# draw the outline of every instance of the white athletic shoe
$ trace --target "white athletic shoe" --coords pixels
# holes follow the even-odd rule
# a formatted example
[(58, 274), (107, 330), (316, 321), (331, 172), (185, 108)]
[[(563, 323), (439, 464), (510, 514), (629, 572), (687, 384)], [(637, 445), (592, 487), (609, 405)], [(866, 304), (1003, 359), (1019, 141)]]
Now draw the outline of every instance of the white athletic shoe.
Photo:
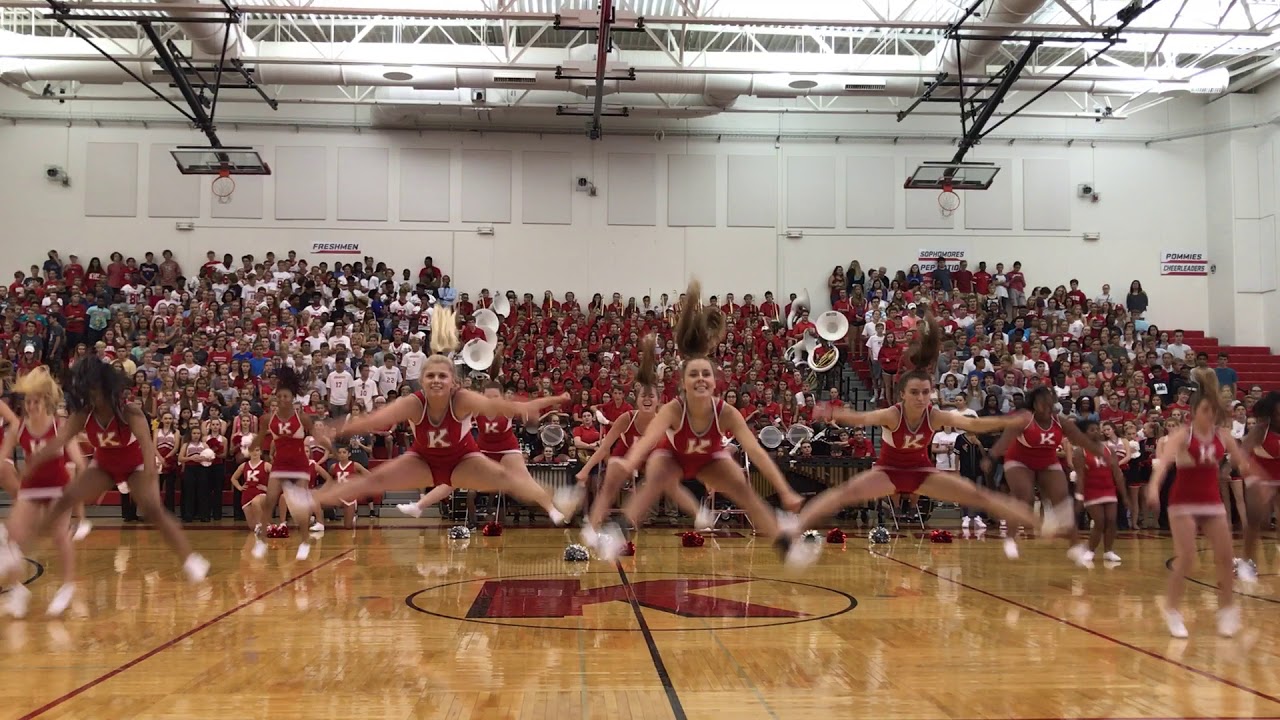
[(1236, 559), (1234, 564), (1236, 577), (1243, 583), (1252, 584), (1258, 581), (1256, 568), (1251, 560), (1241, 559)]
[(261, 559), (265, 557), (269, 548), (266, 543), (259, 539), (256, 539), (250, 555), (255, 559)]
[(599, 537), (599, 533), (594, 527), (589, 524), (584, 524), (581, 534), (583, 542), (588, 548), (595, 549), (598, 543)]
[(59, 617), (67, 610), (74, 597), (75, 591), (75, 587), (74, 583), (65, 583), (59, 588), (47, 609), (46, 616), (53, 617)]
[(252, 532), (255, 536), (262, 534), (263, 527), (260, 522), (253, 527)]
[(560, 487), (553, 492), (553, 504), (565, 517), (573, 517), (577, 512), (586, 494), (585, 488), (575, 483), (574, 484)]
[(1111, 563), (1121, 563), (1121, 557), (1113, 551), (1109, 551), (1103, 554), (1104, 561)]
[(985, 530), (987, 526), (980, 516), (973, 516), (973, 523), (975, 528), (980, 531)]
[(966, 530), (970, 527), (971, 519), (968, 515), (962, 517), (961, 528), (962, 530)]
[(819, 558), (822, 548), (821, 544), (807, 541), (797, 536), (792, 539), (785, 558), (785, 564), (792, 569), (801, 569), (813, 565)]
[(797, 542), (800, 542), (800, 523), (798, 515), (784, 510), (778, 510), (777, 515), (778, 535), (796, 536)]
[(1074, 512), (1070, 503), (1064, 502), (1049, 509), (1045, 514), (1040, 530), (1040, 536), (1051, 538), (1064, 534), (1074, 526)]
[(31, 591), (24, 585), (19, 583), (13, 586), (9, 589), (8, 597), (6, 603), (6, 612), (12, 617), (18, 619), (24, 618), (27, 614), (31, 596)]
[(325, 525), (321, 522), (317, 521), (311, 525), (309, 529), (311, 533), (320, 535), (325, 532)]
[(1093, 563), (1094, 554), (1088, 550), (1086, 546), (1082, 544), (1077, 544), (1071, 546), (1067, 552), (1067, 557), (1076, 564), (1082, 567), (1092, 567)]
[(190, 582), (201, 582), (206, 578), (210, 567), (209, 561), (198, 554), (192, 553), (185, 560), (183, 566), (183, 570)]
[(299, 547), (296, 556), (296, 560), (303, 561), (309, 557), (311, 549), (311, 546), (309, 542), (302, 542)]
[(1181, 613), (1175, 609), (1171, 609), (1161, 605), (1161, 611), (1167, 626), (1170, 635), (1175, 638), (1187, 638), (1189, 634), (1186, 627)]
[[(694, 529), (712, 531), (719, 518), (719, 514), (706, 506), (700, 507), (694, 520)], [(781, 526), (783, 520), (783, 514), (779, 514), (779, 522)], [(786, 515), (796, 516), (786, 513)]]
[(565, 514), (558, 509), (554, 507), (548, 511), (549, 518), (555, 527), (564, 526), (567, 521)]
[(610, 523), (600, 530), (595, 548), (598, 556), (602, 561), (611, 562), (616, 561), (625, 545), (625, 539), (620, 529), (616, 524)]
[(404, 515), (415, 518), (420, 518), (424, 511), (419, 507), (417, 503), (405, 503), (396, 505), (396, 509)]
[(1005, 537), (1003, 541), (1003, 548), (1007, 558), (1011, 560), (1015, 560), (1019, 558), (1019, 550), (1015, 539), (1011, 537)]
[(93, 527), (91, 522), (87, 520), (83, 520), (78, 523), (73, 535), (73, 541), (78, 542), (83, 541), (90, 533)]
[(1232, 637), (1240, 631), (1242, 624), (1240, 607), (1237, 603), (1221, 608), (1217, 612), (1217, 629), (1219, 634), (1224, 637)]

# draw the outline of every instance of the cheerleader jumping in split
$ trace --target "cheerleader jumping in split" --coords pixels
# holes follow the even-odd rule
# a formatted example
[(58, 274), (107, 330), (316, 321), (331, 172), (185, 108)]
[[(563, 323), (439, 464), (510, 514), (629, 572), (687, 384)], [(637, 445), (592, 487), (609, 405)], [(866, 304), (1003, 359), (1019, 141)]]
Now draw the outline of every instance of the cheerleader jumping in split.
[(1165, 604), (1161, 607), (1170, 635), (1183, 639), (1189, 635), (1179, 610), (1187, 576), (1197, 555), (1196, 538), (1198, 529), (1203, 531), (1211, 546), (1216, 572), (1218, 594), (1217, 629), (1220, 635), (1231, 637), (1241, 629), (1241, 613), (1233, 591), (1234, 562), (1231, 524), (1218, 487), (1219, 467), (1225, 456), (1244, 478), (1255, 476), (1254, 463), (1232, 438), (1229, 428), (1222, 427), (1229, 415), (1222, 403), (1216, 376), (1212, 370), (1202, 369), (1193, 374), (1199, 389), (1192, 398), (1190, 421), (1170, 434), (1160, 449), (1146, 495), (1148, 506), (1159, 509), (1161, 487), (1172, 472), (1173, 479), (1168, 498), (1168, 516), (1176, 555), (1168, 578)]
[[(996, 432), (1025, 423), (1024, 415), (978, 418), (932, 407), (932, 373), (918, 369), (903, 373), (899, 388), (901, 402), (887, 408), (870, 412), (858, 412), (824, 406), (820, 409), (834, 424), (866, 427), (879, 426), (883, 431), (879, 460), (873, 468), (857, 475), (843, 484), (825, 491), (806, 504), (795, 533), (780, 537), (776, 545), (790, 565), (805, 565), (816, 559), (817, 554), (808, 543), (795, 542), (799, 533), (824, 521), (844, 507), (858, 506), (877, 498), (901, 494), (922, 494), (932, 498), (986, 510), (997, 518), (1012, 520), (1029, 527), (1040, 524), (1029, 505), (979, 486), (955, 473), (937, 470), (929, 454), (930, 442), (937, 428), (948, 427), (976, 434)], [(913, 368), (930, 368), (935, 365), (941, 342), (941, 328), (931, 315), (926, 315), (926, 327), (908, 352)], [(1048, 516), (1041, 531), (1046, 534), (1060, 533), (1071, 519)], [(1017, 546), (1005, 546), (1010, 558), (1017, 557)]]
[(314, 434), (324, 443), (336, 438), (391, 428), (404, 421), (414, 424), (414, 441), (408, 452), (349, 482), (330, 484), (313, 493), (296, 485), (284, 488), (291, 510), (304, 508), (313, 502), (325, 507), (390, 490), (420, 488), (427, 485), (460, 487), (486, 493), (505, 493), (542, 508), (557, 526), (565, 522), (562, 513), (554, 507), (550, 493), (526, 473), (511, 474), (502, 464), (484, 456), (471, 433), (472, 417), (536, 417), (542, 409), (567, 401), (567, 395), (521, 403), (491, 397), (460, 388), (455, 365), (445, 353), (456, 349), (458, 335), (455, 315), (450, 309), (438, 308), (433, 312), (431, 340), (434, 354), (425, 361), (420, 381), (422, 389), (367, 415), (363, 415), (340, 426), (318, 424)]
[[(1126, 487), (1117, 459), (1108, 447), (1104, 447), (1102, 455), (1096, 455), (1078, 447), (1073, 451), (1073, 464), (1076, 473), (1078, 493), (1092, 522), (1086, 553), (1079, 559), (1082, 565), (1091, 566), (1097, 549), (1101, 543), (1105, 551), (1103, 558), (1105, 563), (1119, 563), (1122, 559), (1113, 551), (1118, 525), (1118, 504), (1122, 501), (1127, 505)], [(1076, 424), (1080, 432), (1095, 442), (1103, 440), (1098, 421), (1084, 420)]]
[[(717, 306), (702, 306), (700, 282), (691, 280), (684, 302), (676, 318), (675, 335), (677, 348), (684, 361), (681, 369), (682, 397), (665, 404), (624, 456), (613, 461), (623, 478), (636, 472), (644, 461), (646, 482), (623, 506), (624, 519), (635, 528), (664, 492), (675, 497), (675, 487), (686, 479), (697, 479), (710, 489), (726, 495), (749, 515), (756, 530), (767, 537), (779, 535), (779, 517), (751, 487), (741, 467), (735, 463), (725, 446), (725, 435), (733, 436), (777, 492), (784, 508), (796, 511), (803, 502), (763, 447), (756, 440), (739, 411), (716, 396), (715, 369), (707, 354), (720, 341), (725, 329), (724, 318)], [(602, 559), (615, 560), (625, 543), (620, 527), (611, 523), (598, 534), (596, 549)]]
[[(168, 545), (183, 560), (183, 571), (191, 582), (204, 581), (209, 569), (209, 561), (193, 552), (180, 524), (165, 508), (161, 500), (153, 436), (145, 415), (138, 407), (125, 402), (129, 379), (120, 371), (95, 356), (79, 359), (71, 368), (65, 396), (69, 416), (52, 441), (42, 447), (27, 461), (26, 468), (35, 467), (58, 456), (84, 432), (94, 457), (86, 469), (73, 479), (40, 524), (35, 536), (43, 537), (52, 530), (59, 516), (70, 511), (75, 505), (97, 498), (109, 489), (123, 485), (147, 520), (159, 529)], [(0, 566), (15, 563), (14, 553), (0, 555)], [(21, 563), (21, 555), (16, 555), (16, 562)]]
[(1261, 533), (1271, 516), (1273, 503), (1280, 488), (1280, 392), (1272, 391), (1256, 402), (1253, 408), (1253, 415), (1257, 421), (1256, 425), (1244, 439), (1243, 451), (1249, 454), (1257, 470), (1252, 476), (1246, 477), (1246, 493), (1247, 523), (1244, 533), (1243, 560), (1237, 565), (1236, 574), (1244, 582), (1252, 583), (1257, 581), (1257, 567), (1258, 547)]
[[(61, 496), (71, 477), (70, 465), (78, 472), (84, 468), (84, 460), (77, 443), (71, 443), (65, 450), (37, 462), (31, 462), (38, 449), (54, 440), (61, 428), (55, 412), (62, 399), (62, 391), (45, 367), (38, 367), (19, 379), (13, 389), (22, 396), (23, 419), (14, 432), (7, 433), (0, 447), (0, 457), (11, 458), (19, 445), (27, 459), (20, 481), (11, 459), (0, 466), (7, 485), (21, 485), (6, 523), (8, 538), (19, 547), (29, 546), (37, 525), (54, 511), (53, 502)], [(69, 525), (71, 507), (67, 507), (50, 520), (64, 580), (47, 609), (48, 616), (60, 616), (72, 601), (75, 590), (75, 555)], [(8, 588), (7, 611), (15, 618), (25, 617), (32, 594), (21, 581), (22, 571), (16, 566), (2, 582)]]
[[(625, 456), (630, 448), (640, 440), (657, 416), (659, 397), (655, 338), (650, 334), (642, 340), (641, 359), (635, 382), (636, 409), (624, 413), (614, 421), (597, 449), (576, 476), (579, 489), (585, 485), (593, 468), (602, 461), (606, 461), (604, 481), (590, 508), (584, 523), (583, 534), (585, 543), (594, 548), (598, 542), (597, 530), (606, 519), (625, 483), (632, 478), (617, 460)], [(713, 511), (700, 503), (690, 490), (679, 481), (680, 466), (671, 455), (669, 443), (661, 440), (650, 456), (659, 451), (664, 454), (650, 463), (648, 457), (638, 459), (637, 465), (645, 468), (645, 482), (654, 482), (656, 487), (668, 488), (678, 507), (694, 519), (694, 528), (710, 528), (716, 521)]]

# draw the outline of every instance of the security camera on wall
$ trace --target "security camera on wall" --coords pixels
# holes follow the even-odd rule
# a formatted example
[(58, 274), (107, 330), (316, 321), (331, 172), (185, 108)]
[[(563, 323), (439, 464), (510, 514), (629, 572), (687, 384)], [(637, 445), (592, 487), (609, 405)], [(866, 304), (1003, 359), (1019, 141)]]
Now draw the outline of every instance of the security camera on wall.
[(51, 182), (55, 182), (60, 184), (64, 187), (70, 187), (70, 179), (64, 168), (60, 166), (54, 166), (50, 165), (45, 167), (45, 177)]

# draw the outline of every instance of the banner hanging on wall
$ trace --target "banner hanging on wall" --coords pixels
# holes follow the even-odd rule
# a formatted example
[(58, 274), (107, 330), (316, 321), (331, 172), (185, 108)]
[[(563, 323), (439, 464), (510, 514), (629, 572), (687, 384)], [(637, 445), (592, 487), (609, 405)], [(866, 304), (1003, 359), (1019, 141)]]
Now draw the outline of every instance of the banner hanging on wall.
[(1209, 264), (1205, 252), (1188, 252), (1166, 251), (1161, 253), (1160, 272), (1161, 276), (1207, 276)]
[(362, 256), (361, 245), (359, 242), (346, 242), (316, 241), (311, 243), (310, 250), (310, 254), (315, 255), (345, 255)]
[(937, 269), (937, 261), (939, 257), (944, 258), (948, 269), (953, 271), (958, 270), (960, 261), (965, 259), (965, 251), (954, 249), (921, 249), (918, 255), (917, 263), (921, 273), (929, 273)]

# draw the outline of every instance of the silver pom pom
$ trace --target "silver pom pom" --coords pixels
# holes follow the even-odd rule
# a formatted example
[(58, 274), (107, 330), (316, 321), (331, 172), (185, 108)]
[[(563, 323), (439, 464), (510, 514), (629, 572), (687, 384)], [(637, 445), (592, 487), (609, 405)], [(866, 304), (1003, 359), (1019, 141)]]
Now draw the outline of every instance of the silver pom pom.
[(589, 552), (585, 547), (579, 544), (571, 544), (564, 551), (563, 560), (571, 562), (585, 562), (589, 561)]
[(449, 529), (448, 534), (450, 539), (459, 540), (469, 539), (471, 534), (470, 530), (464, 526), (454, 526)]
[(813, 543), (817, 543), (821, 541), (822, 537), (820, 533), (816, 530), (811, 529), (804, 532), (802, 536), (804, 542)]
[(879, 544), (888, 543), (890, 539), (890, 533), (884, 526), (878, 526), (869, 533), (869, 540), (875, 544)]

